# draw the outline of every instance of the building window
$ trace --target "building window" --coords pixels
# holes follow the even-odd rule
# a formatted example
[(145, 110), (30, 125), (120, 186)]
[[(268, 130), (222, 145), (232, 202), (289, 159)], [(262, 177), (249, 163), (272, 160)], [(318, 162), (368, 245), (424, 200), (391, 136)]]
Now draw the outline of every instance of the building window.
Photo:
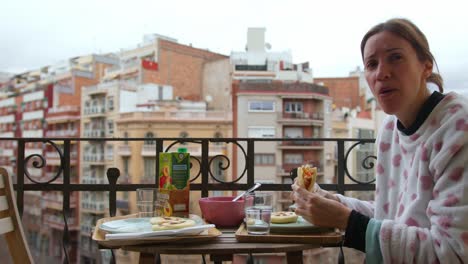
[(299, 127), (289, 127), (284, 129), (284, 137), (287, 138), (303, 138), (303, 129)]
[(313, 136), (314, 138), (318, 138), (321, 137), (321, 129), (320, 127), (314, 126), (313, 129)]
[(113, 134), (114, 132), (114, 127), (113, 120), (108, 120), (107, 123), (107, 127), (108, 125), (107, 130), (108, 134)]
[(288, 153), (290, 154), (285, 154), (284, 158), (285, 164), (303, 164), (303, 156), (302, 154), (298, 154)]
[(108, 110), (110, 111), (114, 110), (114, 98), (113, 96), (109, 96), (107, 99), (108, 103), (107, 101)]
[(301, 102), (286, 102), (285, 107), (285, 112), (288, 113), (302, 113), (303, 111), (303, 103)]
[[(124, 138), (128, 138), (129, 137), (128, 132), (124, 132), (123, 136)], [(124, 141), (124, 145), (128, 145), (130, 143), (128, 141)]]
[(153, 181), (155, 177), (156, 163), (156, 159), (154, 158), (144, 158), (144, 171), (143, 180), (146, 182), (151, 182)]
[(123, 168), (124, 176), (127, 176), (129, 173), (129, 159), (128, 157), (124, 157), (123, 160)]
[(275, 136), (275, 127), (249, 127), (248, 130), (248, 137), (251, 138), (274, 138)]
[(113, 160), (114, 156), (113, 158), (113, 145), (107, 145), (106, 150), (106, 160)]
[(275, 163), (275, 155), (273, 154), (255, 154), (254, 161), (255, 159), (255, 165), (274, 165)]
[(252, 101), (248, 102), (248, 111), (251, 112), (274, 112), (275, 110), (275, 103), (272, 101)]
[[(147, 132), (145, 136), (145, 138), (150, 139), (154, 138), (154, 134), (151, 132)], [(155, 143), (155, 141), (153, 140), (145, 140), (144, 144), (147, 145), (154, 145)]]

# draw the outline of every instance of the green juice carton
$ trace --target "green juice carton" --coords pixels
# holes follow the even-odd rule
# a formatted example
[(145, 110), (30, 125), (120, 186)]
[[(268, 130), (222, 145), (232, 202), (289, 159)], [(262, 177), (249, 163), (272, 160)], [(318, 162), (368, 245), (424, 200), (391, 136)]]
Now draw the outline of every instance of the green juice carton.
[(162, 196), (168, 198), (168, 203), (164, 206), (163, 213), (164, 216), (168, 216), (189, 217), (190, 179), (190, 154), (186, 152), (186, 149), (179, 149), (179, 152), (165, 153), (159, 153), (159, 189)]

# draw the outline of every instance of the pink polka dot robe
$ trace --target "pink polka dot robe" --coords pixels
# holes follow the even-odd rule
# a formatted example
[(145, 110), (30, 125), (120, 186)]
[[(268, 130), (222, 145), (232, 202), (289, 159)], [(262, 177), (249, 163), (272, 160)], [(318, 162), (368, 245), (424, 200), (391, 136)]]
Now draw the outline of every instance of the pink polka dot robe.
[(340, 200), (349, 207), (366, 215), (382, 221), (379, 240), (381, 253), (385, 263), (468, 263), (468, 99), (454, 93), (449, 93), (440, 101), (415, 133), (409, 136), (398, 130), (396, 116), (389, 116), (384, 122), (376, 142), (378, 157), (376, 169), (376, 198), (375, 203), (363, 201), (339, 195)]

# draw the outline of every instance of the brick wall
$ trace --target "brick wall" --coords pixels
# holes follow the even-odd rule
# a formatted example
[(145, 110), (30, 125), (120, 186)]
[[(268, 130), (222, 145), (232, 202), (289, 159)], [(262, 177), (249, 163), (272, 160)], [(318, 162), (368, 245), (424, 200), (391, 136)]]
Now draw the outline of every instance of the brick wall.
[(200, 49), (195, 48), (169, 41), (163, 40), (159, 40), (158, 60), (158, 70), (152, 70), (142, 69), (142, 83), (155, 83), (173, 85), (173, 92), (174, 96), (179, 96), (187, 100), (203, 100), (203, 71), (205, 63), (217, 60), (229, 58), (227, 56)]
[(318, 84), (322, 84), (329, 88), (329, 94), (333, 99), (333, 103), (337, 108), (343, 107), (354, 108), (361, 105), (361, 100), (359, 94), (359, 77), (338, 77), (336, 78), (314, 78), (314, 82)]

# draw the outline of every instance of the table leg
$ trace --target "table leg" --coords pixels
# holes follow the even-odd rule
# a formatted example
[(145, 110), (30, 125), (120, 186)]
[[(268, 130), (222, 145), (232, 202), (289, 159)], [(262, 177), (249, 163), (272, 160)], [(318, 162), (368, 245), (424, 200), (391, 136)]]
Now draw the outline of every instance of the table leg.
[(302, 264), (303, 262), (303, 252), (301, 251), (295, 251), (293, 252), (288, 252), (286, 253), (287, 261), (288, 264)]
[(212, 254), (211, 256), (210, 254), (210, 260), (212, 261), (216, 264), (221, 264), (223, 260), (224, 261), (231, 261), (233, 260), (233, 256), (232, 254), (220, 255), (216, 254)]
[(149, 253), (140, 253), (139, 262), (139, 264), (152, 264), (156, 263), (155, 260), (155, 256), (153, 254)]

